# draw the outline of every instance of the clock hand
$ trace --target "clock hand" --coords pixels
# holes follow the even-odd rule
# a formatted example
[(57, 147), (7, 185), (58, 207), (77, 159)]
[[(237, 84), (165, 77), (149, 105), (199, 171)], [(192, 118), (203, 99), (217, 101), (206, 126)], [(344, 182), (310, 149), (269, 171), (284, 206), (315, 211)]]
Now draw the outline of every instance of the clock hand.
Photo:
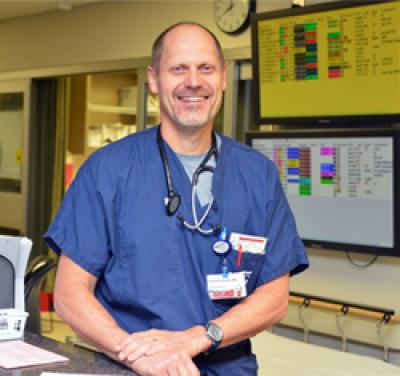
[(223, 17), (226, 13), (227, 13), (234, 7), (233, 0), (231, 0), (228, 7), (222, 14)]

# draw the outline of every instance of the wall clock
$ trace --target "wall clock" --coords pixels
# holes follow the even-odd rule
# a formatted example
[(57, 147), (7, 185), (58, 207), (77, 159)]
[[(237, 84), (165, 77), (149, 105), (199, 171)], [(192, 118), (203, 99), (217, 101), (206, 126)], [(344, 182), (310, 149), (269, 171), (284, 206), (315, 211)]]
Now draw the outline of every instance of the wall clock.
[(215, 0), (214, 7), (215, 19), (218, 26), (222, 31), (226, 33), (233, 34), (239, 33), (243, 31), (249, 26), (250, 22), (250, 14), (255, 11), (256, 0)]

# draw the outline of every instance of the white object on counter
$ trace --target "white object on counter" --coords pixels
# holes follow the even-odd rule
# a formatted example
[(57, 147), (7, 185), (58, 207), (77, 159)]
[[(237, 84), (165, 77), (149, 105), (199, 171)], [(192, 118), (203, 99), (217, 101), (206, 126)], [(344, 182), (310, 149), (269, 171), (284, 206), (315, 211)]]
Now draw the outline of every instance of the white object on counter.
[(22, 338), (25, 326), (26, 320), (29, 314), (23, 311), (15, 309), (0, 309), (0, 340), (18, 339)]

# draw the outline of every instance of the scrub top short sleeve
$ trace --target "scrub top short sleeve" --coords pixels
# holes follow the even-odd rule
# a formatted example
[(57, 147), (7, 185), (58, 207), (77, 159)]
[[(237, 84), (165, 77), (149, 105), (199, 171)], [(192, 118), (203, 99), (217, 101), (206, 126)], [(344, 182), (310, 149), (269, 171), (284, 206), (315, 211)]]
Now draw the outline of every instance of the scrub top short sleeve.
[(295, 221), (284, 192), (275, 166), (270, 163), (270, 168), (272, 193), (267, 203), (266, 212), (266, 221), (265, 225), (268, 242), (266, 246), (266, 256), (256, 283), (258, 286), (275, 279), (285, 274), (292, 276), (301, 272), (308, 267), (308, 258), (301, 240), (297, 231)]
[(61, 207), (56, 217), (46, 233), (44, 238), (47, 244), (59, 255), (63, 252), (67, 256), (88, 272), (97, 277), (100, 276), (107, 264), (109, 256), (109, 242), (103, 204), (100, 193), (96, 190), (96, 182), (93, 171), (96, 165), (93, 163), (85, 163), (81, 168), (66, 194)]

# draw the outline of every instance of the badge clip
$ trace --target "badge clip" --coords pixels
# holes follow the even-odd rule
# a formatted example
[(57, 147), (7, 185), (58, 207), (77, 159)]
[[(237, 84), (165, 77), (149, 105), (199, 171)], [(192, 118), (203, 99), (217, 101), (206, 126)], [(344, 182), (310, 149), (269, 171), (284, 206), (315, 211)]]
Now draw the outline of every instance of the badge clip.
[(220, 233), (219, 235), (219, 239), (213, 244), (213, 251), (218, 255), (222, 257), (222, 274), (224, 278), (227, 278), (229, 274), (228, 266), (227, 263), (226, 256), (232, 248), (231, 244), (227, 239), (227, 229), (225, 226)]

